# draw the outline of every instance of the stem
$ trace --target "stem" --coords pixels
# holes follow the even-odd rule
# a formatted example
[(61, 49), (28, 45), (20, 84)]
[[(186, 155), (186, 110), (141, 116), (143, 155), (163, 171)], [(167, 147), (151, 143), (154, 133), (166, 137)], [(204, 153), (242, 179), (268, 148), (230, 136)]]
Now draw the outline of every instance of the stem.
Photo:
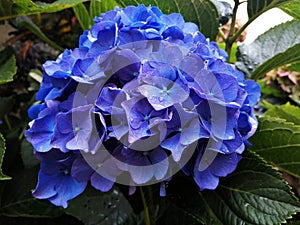
[[(145, 225), (155, 225), (154, 211), (153, 206), (152, 190), (150, 186), (149, 185), (146, 189), (146, 195), (144, 192), (143, 187), (140, 186), (140, 191), (143, 204), (144, 208)], [(150, 204), (147, 204), (148, 203)]]
[(220, 27), (218, 33), (218, 34), (222, 39), (225, 43), (226, 40), (226, 37), (224, 33), (221, 29)]
[[(236, 33), (231, 36), (229, 35), (227, 39), (227, 43), (231, 43), (231, 46), (236, 40), (249, 25), (258, 17), (263, 13), (274, 7), (276, 3), (271, 3), (261, 11), (257, 13), (247, 20), (247, 21)], [(238, 4), (241, 4), (247, 2), (245, 1), (242, 2)], [(235, 2), (239, 2), (237, 1), (235, 0)], [(236, 18), (236, 15), (232, 15), (235, 16)]]
[(5, 115), (4, 118), (4, 120), (8, 128), (9, 131), (10, 129), (11, 131), (12, 127), (10, 123), (9, 119), (7, 115)]
[(235, 0), (234, 2), (235, 2), (233, 10), (233, 14), (231, 22), (230, 31), (229, 29), (229, 34), (226, 40), (226, 47), (225, 49), (229, 57), (230, 57), (231, 53), (232, 46), (236, 39), (236, 38), (234, 39), (232, 38), (234, 35), (236, 19), (237, 12), (240, 2), (239, 4), (239, 0)]

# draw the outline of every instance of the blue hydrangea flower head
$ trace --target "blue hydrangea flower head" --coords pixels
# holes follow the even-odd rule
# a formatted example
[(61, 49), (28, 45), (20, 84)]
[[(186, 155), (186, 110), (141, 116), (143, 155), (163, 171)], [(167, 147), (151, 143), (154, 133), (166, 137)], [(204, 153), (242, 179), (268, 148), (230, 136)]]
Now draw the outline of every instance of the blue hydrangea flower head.
[[(28, 141), (33, 145), (35, 155), (41, 162), (38, 183), (33, 193), (36, 198), (47, 199), (55, 205), (67, 207), (68, 201), (83, 192), (88, 182), (96, 189), (103, 192), (109, 191), (115, 183), (125, 184), (131, 187), (139, 185), (147, 185), (171, 180), (172, 176), (180, 169), (194, 180), (201, 190), (217, 188), (220, 178), (226, 176), (235, 170), (242, 156), (248, 138), (252, 136), (257, 128), (257, 121), (252, 109), (260, 97), (260, 90), (258, 84), (251, 80), (244, 80), (244, 75), (233, 66), (227, 63), (227, 54), (217, 46), (216, 42), (211, 42), (200, 32), (195, 24), (184, 21), (179, 13), (163, 14), (157, 7), (140, 5), (114, 9), (102, 14), (94, 19), (95, 23), (90, 29), (83, 32), (79, 39), (79, 46), (73, 50), (66, 50), (54, 61), (47, 61), (43, 66), (43, 79), (36, 97), (40, 103), (29, 108), (29, 116), (32, 120), (25, 134)], [(166, 194), (162, 184), (161, 193)]]

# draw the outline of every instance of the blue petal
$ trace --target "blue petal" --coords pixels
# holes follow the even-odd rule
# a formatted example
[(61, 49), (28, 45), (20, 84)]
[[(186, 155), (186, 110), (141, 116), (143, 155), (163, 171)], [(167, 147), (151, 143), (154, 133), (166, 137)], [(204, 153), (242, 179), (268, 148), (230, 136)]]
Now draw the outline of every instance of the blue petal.
[(54, 196), (47, 199), (53, 204), (57, 206), (61, 206), (66, 209), (68, 205), (68, 201), (74, 198), (83, 192), (86, 187), (87, 183), (88, 182), (78, 182), (68, 175), (64, 175), (57, 177), (58, 178), (54, 181), (55, 183), (55, 191), (58, 193)]
[(108, 192), (112, 187), (114, 183), (113, 181), (107, 179), (96, 172), (91, 176), (91, 185), (98, 190), (102, 191), (103, 192)]
[(260, 87), (255, 81), (251, 80), (248, 80), (244, 82), (245, 86), (245, 90), (247, 91), (248, 95), (249, 104), (250, 106), (254, 106), (259, 100), (260, 96)]
[(212, 173), (217, 176), (224, 177), (231, 173), (235, 170), (237, 166), (239, 161), (241, 158), (238, 154), (234, 153), (227, 155), (219, 153), (217, 156), (209, 167), (209, 168), (211, 172)]
[(46, 105), (47, 104), (43, 103), (41, 104), (37, 104), (30, 107), (28, 111), (28, 116), (31, 117), (29, 118), (33, 120), (37, 118), (39, 113), (44, 109), (45, 109)]
[(91, 167), (86, 161), (83, 157), (79, 157), (75, 159), (72, 165), (71, 172), (71, 176), (75, 178), (78, 182), (82, 182), (87, 181), (89, 180), (94, 171)]
[(57, 193), (55, 190), (55, 183), (52, 181), (56, 179), (58, 175), (57, 174), (51, 175), (44, 174), (44, 173), (40, 171), (38, 175), (38, 182), (36, 187), (32, 194), (33, 194), (34, 197), (40, 199), (47, 199), (56, 195)]

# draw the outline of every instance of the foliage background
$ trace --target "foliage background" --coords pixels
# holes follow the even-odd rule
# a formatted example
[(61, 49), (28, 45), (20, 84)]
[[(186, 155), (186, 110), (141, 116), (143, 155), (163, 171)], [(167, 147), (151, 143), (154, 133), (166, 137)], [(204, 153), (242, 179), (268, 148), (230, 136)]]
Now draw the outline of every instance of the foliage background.
[[(242, 1), (236, 0), (233, 10), (227, 5), (216, 0), (101, 0), (67, 0), (45, 1), (17, 0), (2, 0), (0, 6), (0, 22), (13, 28), (7, 40), (0, 45), (0, 169), (0, 224), (101, 224), (214, 224), (279, 224), (288, 220), (288, 224), (300, 224), (300, 204), (298, 200), (300, 190), (299, 186), (300, 168), (300, 8), (300, 0), (246, 0), (249, 21), (235, 29), (236, 12)], [(193, 182), (179, 173), (167, 185), (167, 197), (163, 198), (159, 197), (159, 187), (155, 186), (138, 189), (134, 195), (129, 195), (127, 187), (117, 186), (110, 192), (104, 194), (89, 188), (80, 196), (70, 202), (70, 206), (65, 210), (53, 206), (48, 202), (35, 199), (30, 195), (36, 184), (38, 167), (38, 161), (34, 158), (31, 145), (24, 139), (23, 133), (28, 123), (27, 108), (35, 102), (34, 96), (42, 79), (41, 66), (46, 60), (53, 59), (65, 48), (74, 48), (83, 29), (88, 29), (92, 24), (92, 18), (117, 6), (135, 5), (140, 3), (157, 6), (165, 13), (180, 12), (187, 21), (195, 22), (203, 33), (212, 40), (218, 39), (219, 44), (231, 55), (229, 60), (245, 73), (247, 77), (256, 80), (261, 85), (262, 91), (261, 102), (256, 108), (260, 123), (258, 130), (250, 141), (253, 145), (245, 152), (237, 170), (232, 174), (222, 180), (217, 190), (200, 192)], [(258, 16), (274, 7), (280, 8), (295, 19), (279, 25), (262, 34), (251, 44), (237, 44), (238, 38), (242, 36), (244, 31)], [(231, 18), (231, 25), (227, 23), (228, 31), (223, 33), (219, 23), (226, 24)]]

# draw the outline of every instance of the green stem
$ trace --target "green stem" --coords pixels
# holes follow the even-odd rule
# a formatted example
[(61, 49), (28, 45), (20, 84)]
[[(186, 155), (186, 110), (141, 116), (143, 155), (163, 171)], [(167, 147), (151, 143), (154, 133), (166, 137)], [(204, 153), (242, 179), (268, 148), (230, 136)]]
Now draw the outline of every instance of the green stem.
[(9, 131), (10, 129), (11, 131), (12, 127), (10, 123), (9, 119), (7, 115), (5, 115), (4, 118), (4, 120), (8, 128)]
[(140, 191), (143, 204), (144, 210), (144, 215), (145, 225), (155, 225), (154, 210), (153, 205), (152, 190), (150, 186), (146, 187), (146, 193), (144, 193), (143, 187), (140, 186)]

